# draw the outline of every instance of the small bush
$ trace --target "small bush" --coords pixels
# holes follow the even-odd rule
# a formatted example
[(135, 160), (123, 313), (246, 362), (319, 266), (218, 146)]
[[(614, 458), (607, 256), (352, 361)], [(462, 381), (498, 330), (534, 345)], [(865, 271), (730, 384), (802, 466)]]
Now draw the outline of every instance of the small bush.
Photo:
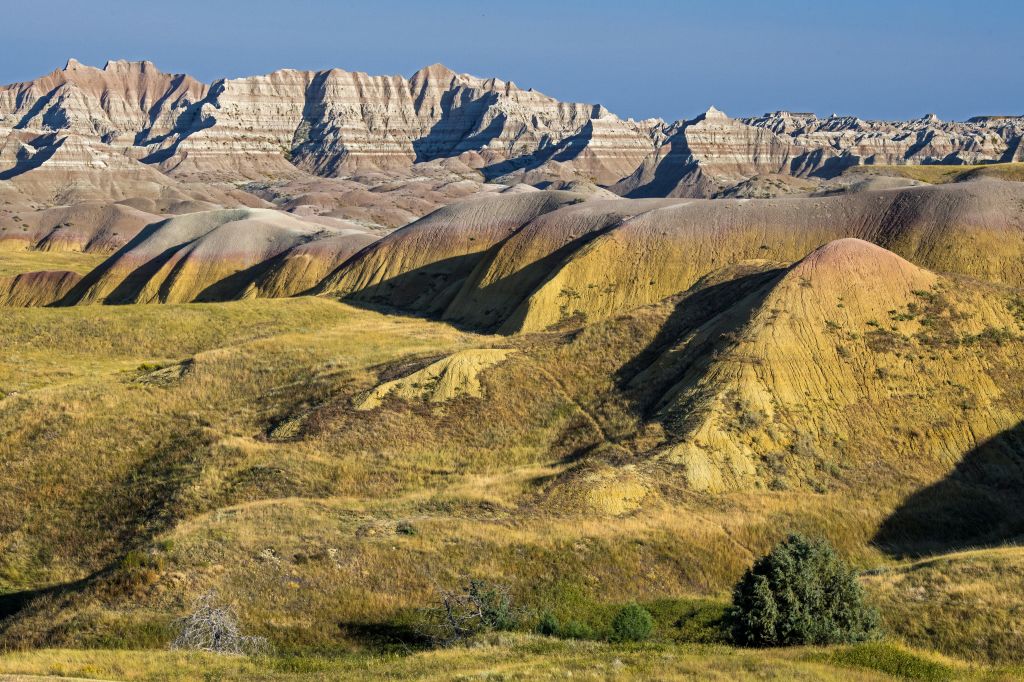
[(537, 633), (546, 636), (558, 636), (560, 628), (560, 624), (556, 617), (550, 612), (545, 612), (541, 617), (537, 627)]
[(812, 542), (794, 534), (759, 560), (747, 571), (734, 588), (733, 603), (727, 618), (733, 640), (738, 644), (752, 646), (785, 646), (790, 645), (851, 643), (871, 639), (877, 625), (877, 613), (864, 603), (863, 593), (855, 574), (825, 541)]
[(598, 638), (595, 632), (588, 624), (575, 620), (571, 620), (563, 623), (559, 631), (558, 636), (564, 639), (575, 639), (579, 640), (594, 639)]
[(567, 639), (595, 639), (596, 635), (593, 629), (588, 625), (576, 620), (571, 620), (561, 623), (554, 614), (549, 611), (542, 615), (537, 627), (537, 632), (542, 635)]
[(631, 641), (635, 642), (645, 640), (650, 636), (653, 626), (653, 618), (647, 610), (637, 604), (633, 603), (624, 607), (617, 613), (612, 622), (612, 629), (615, 640), (625, 642)]

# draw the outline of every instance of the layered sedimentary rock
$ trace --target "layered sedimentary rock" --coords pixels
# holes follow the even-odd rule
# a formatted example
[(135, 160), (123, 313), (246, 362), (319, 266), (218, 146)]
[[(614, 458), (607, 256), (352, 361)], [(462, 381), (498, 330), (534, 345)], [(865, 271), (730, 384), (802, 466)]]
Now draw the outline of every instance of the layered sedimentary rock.
[[(370, 75), (338, 69), (314, 72), (285, 69), (265, 75), (219, 80), (208, 86), (184, 74), (163, 74), (150, 62), (110, 62), (101, 70), (70, 60), (65, 68), (38, 79), (0, 88), (0, 180), (9, 180), (27, 195), (50, 204), (102, 197), (116, 199), (175, 194), (169, 201), (205, 200), (181, 187), (187, 182), (284, 181), (316, 176), (341, 177), (378, 172), (405, 174), (413, 167), (445, 160), (504, 184), (594, 183), (631, 197), (718, 196), (757, 176), (829, 178), (852, 165), (1009, 162), (1022, 160), (1023, 117), (980, 117), (967, 122), (943, 122), (933, 115), (906, 122), (865, 121), (858, 118), (782, 112), (735, 120), (713, 107), (697, 118), (668, 124), (658, 119), (622, 120), (600, 105), (564, 102), (500, 79), (482, 79), (432, 64), (408, 77)], [(795, 191), (784, 182), (778, 192)]]
[[(948, 185), (865, 191), (825, 197), (760, 200), (591, 200), (568, 206), (543, 192), (517, 196), (500, 195), (453, 206), (394, 233), (344, 265), (323, 283), (320, 290), (356, 300), (440, 316), (472, 327), (507, 332), (542, 330), (571, 321), (599, 319), (683, 292), (717, 268), (746, 261), (794, 262), (828, 241), (850, 236), (874, 242), (921, 266), (1018, 287), (1024, 284), (1024, 184), (986, 180)], [(529, 197), (533, 216), (511, 200)], [(485, 209), (488, 219), (475, 215)], [(500, 218), (503, 229), (492, 228)]]
[(1016, 161), (1020, 154), (1021, 139), (1024, 134), (1024, 117), (984, 118), (967, 122), (943, 122), (933, 115), (906, 122), (864, 121), (854, 117), (831, 116), (822, 120), (813, 114), (774, 113), (755, 118), (733, 119), (713, 107), (692, 121), (680, 122), (661, 128), (657, 147), (634, 172), (614, 187), (622, 195), (637, 197), (664, 196), (715, 196), (755, 176), (786, 175), (829, 178), (855, 165), (973, 164)]
[[(484, 167), (519, 159), (522, 166), (537, 152), (570, 159), (585, 151), (580, 170), (602, 183), (610, 183), (629, 173), (650, 149), (649, 127), (621, 120), (599, 105), (565, 103), (505, 81), (471, 77), (434, 64), (409, 77), (372, 75), (335, 69), (318, 72), (283, 70), (266, 75), (216, 81), (210, 87), (184, 75), (163, 74), (148, 62), (110, 62), (101, 70), (70, 61), (65, 68), (39, 79), (0, 89), (0, 131), (22, 131), (8, 146), (47, 147), (70, 134), (85, 136), (91, 142), (132, 149), (128, 156), (174, 174), (244, 178), (289, 175), (297, 168), (328, 177), (363, 169), (405, 168), (415, 163), (473, 152), (471, 163)], [(19, 153), (35, 155), (18, 147), (0, 156), (8, 162)], [(48, 133), (57, 136), (45, 146), (37, 136)], [(33, 167), (22, 162), (21, 171)]]

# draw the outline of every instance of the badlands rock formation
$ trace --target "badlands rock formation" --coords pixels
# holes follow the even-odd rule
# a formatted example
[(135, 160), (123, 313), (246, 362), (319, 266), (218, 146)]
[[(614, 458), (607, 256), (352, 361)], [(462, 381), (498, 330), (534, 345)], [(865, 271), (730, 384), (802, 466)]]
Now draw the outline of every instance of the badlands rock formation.
[(375, 76), (336, 69), (318, 72), (283, 70), (262, 76), (220, 80), (208, 85), (183, 74), (164, 74), (149, 62), (110, 62), (101, 70), (70, 60), (64, 68), (35, 80), (0, 88), (0, 177), (38, 201), (64, 203), (84, 198), (176, 195), (177, 200), (197, 199), (195, 183), (284, 180), (315, 176), (332, 177), (379, 171), (396, 172), (435, 160), (454, 159), (486, 178), (542, 184), (554, 182), (593, 182), (629, 196), (711, 196), (756, 175), (773, 174), (828, 177), (849, 166), (863, 164), (974, 163), (1023, 160), (1024, 117), (983, 117), (962, 123), (945, 123), (932, 116), (908, 122), (870, 122), (855, 118), (779, 112), (751, 119), (731, 119), (713, 107), (696, 119), (667, 124), (659, 120), (623, 121), (599, 105), (563, 102), (498, 79), (481, 79), (432, 64), (409, 77)]
[(119, 303), (169, 303), (230, 299), (263, 295), (287, 296), (301, 292), (317, 283), (330, 267), (377, 238), (357, 226), (326, 225), (301, 220), (282, 212), (263, 209), (229, 209), (188, 214), (150, 225), (110, 258), (83, 278), (62, 300), (62, 304), (98, 302)]
[(724, 266), (755, 260), (791, 263), (832, 240), (850, 236), (874, 242), (921, 266), (1019, 287), (1024, 284), (1024, 184), (988, 180), (968, 183), (868, 191), (824, 197), (759, 200), (610, 200), (566, 201), (564, 195), (495, 196), (454, 205), (391, 235), (348, 262), (326, 280), (319, 290), (353, 300), (442, 317), (473, 328), (510, 332), (542, 330), (568, 322), (599, 319), (683, 292), (705, 276)]
[(813, 114), (778, 112), (755, 118), (733, 119), (713, 107), (694, 120), (661, 127), (659, 145), (632, 174), (615, 185), (616, 192), (628, 196), (714, 196), (752, 177), (767, 175), (833, 177), (849, 166), (903, 164), (971, 164), (1020, 161), (1024, 129), (1024, 117), (1011, 117), (947, 123), (932, 115), (908, 122), (866, 121), (853, 117), (818, 118)]

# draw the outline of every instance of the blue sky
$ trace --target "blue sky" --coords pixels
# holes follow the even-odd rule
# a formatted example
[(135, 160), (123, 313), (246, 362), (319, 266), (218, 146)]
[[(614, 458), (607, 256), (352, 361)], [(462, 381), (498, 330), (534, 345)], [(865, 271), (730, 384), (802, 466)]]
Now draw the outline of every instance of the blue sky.
[(775, 1), (572, 0), (477, 2), (457, 0), (348, 2), (321, 0), (177, 0), (170, 2), (115, 0), (48, 0), (44, 3), (4, 2), (0, 8), (5, 28), (0, 47), (0, 83), (26, 80), (60, 67), (69, 56), (97, 66), (112, 58), (150, 59), (165, 71), (186, 72), (204, 80), (260, 73), (283, 67), (310, 69), (337, 67), (379, 74), (408, 74), (433, 61), (481, 76), (498, 76), (565, 100), (601, 103), (621, 116), (687, 118), (713, 105), (736, 117), (779, 109), (860, 115), (866, 118), (911, 118), (933, 111), (944, 119), (961, 119), (978, 114), (1024, 114), (1024, 1), (1006, 0), (975, 2), (939, 0)]

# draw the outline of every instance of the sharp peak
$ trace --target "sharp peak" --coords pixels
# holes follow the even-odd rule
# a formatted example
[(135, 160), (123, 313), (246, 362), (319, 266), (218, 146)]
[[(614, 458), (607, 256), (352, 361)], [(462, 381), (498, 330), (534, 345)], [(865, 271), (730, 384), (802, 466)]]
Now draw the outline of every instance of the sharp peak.
[(706, 111), (695, 118), (692, 122), (698, 122), (708, 120), (729, 120), (729, 116), (725, 113), (712, 105)]

